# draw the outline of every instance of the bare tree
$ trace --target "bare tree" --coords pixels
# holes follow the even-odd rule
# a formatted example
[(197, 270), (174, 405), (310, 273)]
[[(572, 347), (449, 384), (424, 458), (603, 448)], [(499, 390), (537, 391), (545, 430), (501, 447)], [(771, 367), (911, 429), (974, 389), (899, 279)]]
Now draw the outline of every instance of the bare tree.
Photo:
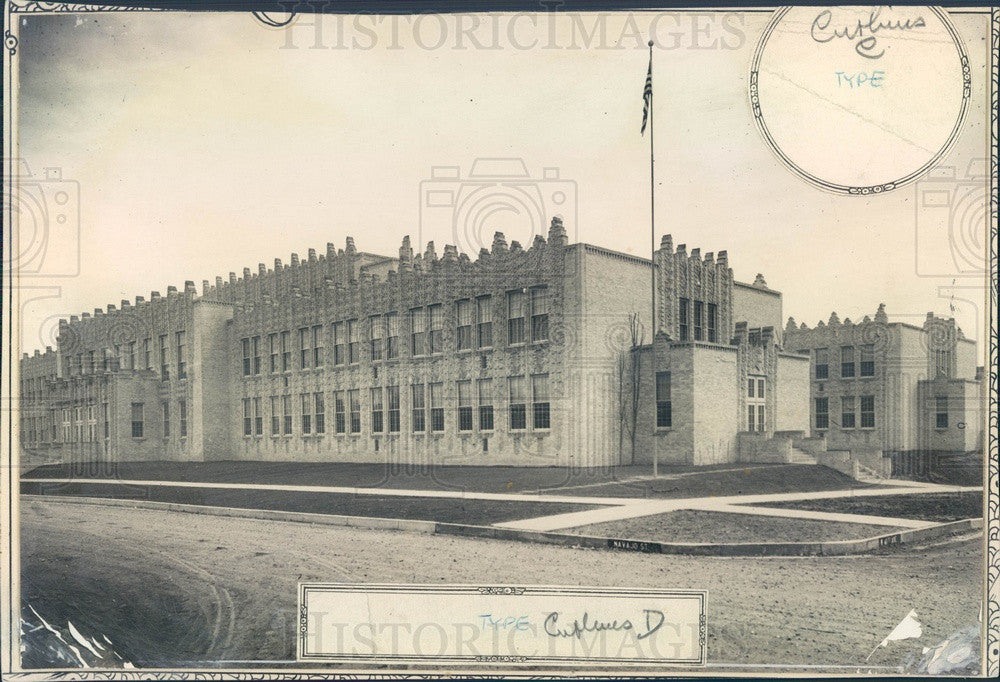
[(639, 314), (634, 312), (629, 315), (628, 325), (630, 348), (619, 351), (617, 361), (619, 440), (619, 452), (624, 453), (624, 445), (626, 436), (630, 446), (630, 463), (634, 463), (637, 433), (637, 425), (640, 400), (641, 358), (639, 348), (644, 344), (644, 329), (639, 319)]

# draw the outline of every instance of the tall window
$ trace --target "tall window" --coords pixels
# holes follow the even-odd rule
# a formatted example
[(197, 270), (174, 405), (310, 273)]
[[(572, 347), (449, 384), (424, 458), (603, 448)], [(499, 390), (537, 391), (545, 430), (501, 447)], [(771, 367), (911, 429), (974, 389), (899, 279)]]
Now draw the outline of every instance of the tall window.
[(860, 397), (861, 428), (875, 428), (875, 398), (871, 395)]
[(948, 404), (948, 400), (947, 396), (936, 396), (936, 428), (941, 429), (946, 429), (949, 425)]
[(526, 313), (525, 308), (526, 298), (523, 291), (512, 291), (507, 293), (508, 313), (508, 344), (519, 344), (525, 342), (525, 317)]
[(549, 298), (547, 286), (531, 288), (531, 337), (532, 341), (548, 340), (549, 330)]
[(352, 389), (347, 391), (350, 422), (350, 433), (355, 434), (361, 432), (361, 410), (360, 389)]
[(853, 378), (855, 375), (855, 355), (853, 346), (843, 346), (841, 349), (841, 378)]
[(431, 432), (443, 432), (445, 421), (443, 399), (443, 383), (428, 383), (429, 396)]
[(369, 317), (370, 343), (370, 355), (372, 361), (379, 361), (383, 359), (383, 353), (384, 343), (383, 339), (384, 325), (383, 317), (379, 315), (374, 315)]
[(245, 398), (242, 400), (243, 410), (243, 436), (248, 437), (252, 435), (252, 415), (251, 398)]
[(398, 433), (400, 430), (400, 388), (397, 384), (396, 386), (388, 386), (386, 389), (388, 433)]
[(855, 396), (843, 396), (841, 399), (841, 428), (846, 429), (852, 429), (856, 427), (855, 400)]
[[(178, 401), (179, 434), (182, 439), (188, 436), (187, 407), (186, 400), (182, 399)], [(105, 437), (107, 437), (107, 405), (105, 404), (105, 410), (106, 432)]]
[(465, 299), (456, 301), (457, 335), (457, 350), (470, 350), (472, 346), (473, 310), (472, 301), (468, 299)]
[(177, 358), (177, 375), (179, 379), (186, 378), (186, 331), (179, 331), (175, 333), (175, 343)]
[(346, 361), (346, 337), (343, 322), (335, 322), (332, 326), (332, 330), (334, 357), (334, 365), (343, 365)]
[[(263, 431), (262, 399), (259, 397), (253, 397), (253, 410), (254, 432), (254, 436), (261, 436)], [(186, 435), (186, 427), (182, 427), (182, 435)]]
[(829, 429), (829, 400), (826, 396), (819, 398), (815, 398), (815, 428), (820, 430)]
[(411, 386), (412, 396), (412, 427), (414, 432), (422, 432), (426, 430), (425, 390), (423, 384), (415, 384)]
[(169, 357), (167, 335), (161, 335), (159, 338), (159, 351), (161, 371), (161, 380), (165, 380), (169, 379)]
[[(144, 438), (143, 402), (133, 402), (131, 405), (131, 434), (132, 438)], [(64, 429), (68, 431), (68, 428)]]
[(346, 324), (347, 342), (347, 358), (348, 364), (357, 364), (360, 360), (360, 347), (359, 343), (360, 335), (360, 329), (357, 320), (348, 320)]
[(170, 405), (169, 401), (162, 401), (161, 405), (162, 421), (162, 436), (167, 439), (170, 435)]
[(703, 302), (696, 300), (693, 303), (693, 314), (694, 340), (699, 341), (703, 340)]
[(271, 373), (277, 373), (278, 371), (279, 345), (277, 333), (272, 333), (268, 335), (269, 351), (269, 369)]
[(491, 296), (486, 295), (476, 299), (477, 321), (477, 344), (478, 348), (488, 348), (493, 346), (493, 325), (492, 302)]
[(443, 352), (443, 331), (444, 319), (443, 306), (439, 304), (428, 305), (428, 311), (430, 330), (428, 338), (429, 346), (428, 352), (431, 354), (438, 354)]
[(689, 300), (686, 298), (679, 298), (679, 335), (681, 341), (687, 341), (689, 338)]
[(472, 388), (472, 384), (471, 380), (462, 380), (457, 382), (457, 418), (459, 432), (467, 432), (473, 430)]
[(127, 352), (128, 364), (127, 368), (130, 370), (134, 370), (138, 369), (136, 362), (136, 341), (132, 341), (127, 344)]
[(261, 372), (261, 336), (254, 336), (251, 340), (251, 347), (253, 359), (253, 365), (252, 370), (254, 375), (259, 375)]
[[(106, 440), (110, 438), (110, 420), (109, 407), (108, 403), (102, 403), (103, 438)], [(185, 401), (180, 401), (181, 407), (181, 414), (182, 436), (186, 435), (186, 430), (184, 429), (185, 421)], [(55, 412), (53, 411), (51, 418), (52, 431), (51, 435), (53, 442), (55, 439)]]
[(815, 379), (827, 379), (829, 375), (829, 350), (826, 348), (817, 348), (815, 351)]
[(867, 344), (860, 347), (860, 377), (875, 377), (874, 344)]
[(290, 331), (282, 331), (280, 335), (281, 361), (281, 366), (282, 372), (287, 372), (291, 370), (291, 346)]
[(313, 350), (313, 367), (318, 368), (323, 366), (324, 345), (323, 332), (323, 325), (314, 325), (311, 329), (312, 344)]
[(410, 310), (411, 342), (411, 355), (418, 356), (425, 354), (426, 320), (425, 311), (421, 308), (415, 308)]
[(672, 428), (671, 380), (671, 375), (669, 371), (663, 371), (655, 373), (656, 424), (657, 428)]
[(394, 312), (386, 313), (386, 360), (392, 360), (398, 358), (399, 354), (399, 319), (398, 314)]
[(335, 414), (335, 433), (342, 434), (346, 432), (346, 409), (344, 391), (336, 391), (333, 393)]
[(325, 433), (325, 402), (323, 392), (315, 392), (313, 397), (314, 399), (315, 421), (315, 432), (317, 435), (321, 435)]
[(282, 395), (283, 419), (283, 435), (292, 435), (293, 420), (291, 395)]
[(147, 338), (143, 340), (142, 348), (143, 358), (143, 369), (149, 370), (152, 369), (151, 358), (151, 339)]
[(279, 401), (279, 396), (271, 396), (270, 400), (271, 410), (271, 435), (276, 436), (280, 434), (281, 426), (281, 415)]
[(765, 400), (765, 378), (760, 376), (749, 376), (748, 381), (747, 403), (748, 431), (764, 432), (765, 428), (765, 419), (766, 415)]
[(718, 341), (718, 313), (717, 304), (708, 302), (707, 307), (708, 318), (707, 316), (707, 323), (708, 341), (714, 343)]
[(383, 429), (383, 392), (381, 387), (377, 387), (370, 390), (371, 404), (371, 429), (372, 433), (382, 433)]
[(951, 367), (952, 353), (950, 350), (942, 349), (938, 349), (934, 351), (935, 376), (951, 376)]
[(249, 376), (251, 373), (251, 368), (252, 362), (251, 357), (250, 342), (250, 338), (244, 338), (241, 340), (243, 356), (242, 369), (243, 376)]
[(305, 393), (300, 396), (301, 408), (301, 430), (303, 435), (309, 435), (312, 431), (312, 395), (309, 393)]
[(550, 429), (550, 409), (549, 374), (537, 374), (531, 376), (532, 386), (532, 428), (538, 430)]
[(308, 327), (298, 329), (300, 362), (300, 369), (308, 369), (312, 358), (312, 354), (310, 345), (311, 341), (311, 331)]
[(478, 386), (479, 416), (479, 429), (482, 431), (492, 431), (494, 428), (494, 415), (493, 404), (492, 379), (478, 379)]
[(514, 431), (526, 429), (526, 394), (525, 377), (521, 376), (508, 377), (509, 399), (509, 416), (510, 430)]

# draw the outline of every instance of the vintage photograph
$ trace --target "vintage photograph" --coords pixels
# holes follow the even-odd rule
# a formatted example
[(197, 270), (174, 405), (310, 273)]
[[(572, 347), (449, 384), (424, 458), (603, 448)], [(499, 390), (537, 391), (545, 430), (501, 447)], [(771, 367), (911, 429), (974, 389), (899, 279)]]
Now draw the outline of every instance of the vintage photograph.
[(3, 230), (2, 669), (12, 679), (280, 679), (357, 676), (992, 676), (1000, 672), (997, 434), (997, 88), (1000, 11), (966, 6), (615, 7), (612, 3), (295, 3), (127, 2), (111, 5), (5, 0)]

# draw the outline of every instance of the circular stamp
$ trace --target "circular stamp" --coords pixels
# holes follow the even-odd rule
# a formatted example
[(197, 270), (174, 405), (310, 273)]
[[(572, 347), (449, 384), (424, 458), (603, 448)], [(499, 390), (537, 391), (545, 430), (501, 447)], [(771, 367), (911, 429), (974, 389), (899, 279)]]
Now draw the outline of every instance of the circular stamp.
[(940, 8), (920, 6), (887, 6), (879, 7), (785, 7), (777, 10), (762, 34), (752, 59), (749, 92), (753, 117), (766, 142), (789, 169), (812, 184), (829, 191), (853, 195), (868, 195), (889, 191), (913, 181), (937, 164), (953, 145), (966, 117), (972, 88), (968, 56), (954, 25)]

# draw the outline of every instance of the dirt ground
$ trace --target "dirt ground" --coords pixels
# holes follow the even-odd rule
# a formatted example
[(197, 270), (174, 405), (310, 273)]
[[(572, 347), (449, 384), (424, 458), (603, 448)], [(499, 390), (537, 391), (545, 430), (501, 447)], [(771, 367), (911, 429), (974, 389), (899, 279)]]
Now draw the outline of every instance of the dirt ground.
[(857, 514), (871, 514), (901, 518), (909, 518), (940, 522), (954, 521), (969, 518), (979, 518), (983, 516), (983, 494), (980, 490), (956, 493), (927, 494), (900, 496), (850, 497), (777, 503), (770, 503), (762, 506), (818, 511)]
[(692, 510), (682, 510), (583, 526), (562, 531), (570, 534), (663, 542), (700, 543), (802, 542), (844, 540), (866, 538), (886, 534), (900, 529), (887, 526), (846, 523)]
[[(261, 666), (260, 661), (277, 661), (285, 666), (294, 656), (296, 585), (299, 580), (367, 582), (553, 584), (708, 589), (709, 662), (723, 671), (764, 664), (897, 667), (964, 627), (977, 623), (981, 597), (982, 540), (974, 538), (921, 548), (900, 548), (869, 556), (800, 558), (686, 557), (589, 550), (491, 540), (275, 522), (45, 501), (25, 501), (22, 510), (22, 575), (24, 600), (57, 628), (70, 619), (87, 636), (106, 636), (124, 658), (140, 666)], [(877, 652), (866, 666), (864, 658), (910, 609), (916, 609), (925, 628), (922, 639), (895, 643)]]

